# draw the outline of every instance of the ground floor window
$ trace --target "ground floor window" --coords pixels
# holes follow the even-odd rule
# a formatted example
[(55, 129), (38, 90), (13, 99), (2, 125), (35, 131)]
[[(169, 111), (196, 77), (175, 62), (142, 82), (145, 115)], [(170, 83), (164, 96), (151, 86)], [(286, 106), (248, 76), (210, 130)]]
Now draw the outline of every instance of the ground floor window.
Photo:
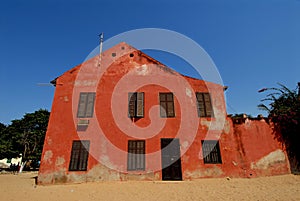
[(219, 144), (219, 142), (215, 140), (205, 140), (203, 141), (202, 142), (202, 150), (204, 163), (213, 164), (218, 164), (222, 163), (220, 151)]
[(77, 140), (79, 141), (73, 141), (71, 155), (70, 163), (69, 167), (69, 171), (83, 171), (87, 170), (87, 164), (88, 160), (89, 150), (90, 141), (88, 140), (81, 140), (83, 141)]
[(128, 158), (127, 167), (128, 171), (141, 170), (145, 170), (145, 141), (143, 140), (129, 140), (128, 143)]

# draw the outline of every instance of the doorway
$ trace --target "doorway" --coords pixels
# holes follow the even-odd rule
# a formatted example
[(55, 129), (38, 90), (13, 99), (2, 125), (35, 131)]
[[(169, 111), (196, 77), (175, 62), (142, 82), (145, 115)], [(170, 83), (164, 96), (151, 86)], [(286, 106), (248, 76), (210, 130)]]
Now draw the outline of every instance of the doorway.
[(179, 139), (175, 138), (162, 138), (161, 141), (162, 164), (162, 180), (182, 180), (181, 160), (180, 155), (180, 148)]

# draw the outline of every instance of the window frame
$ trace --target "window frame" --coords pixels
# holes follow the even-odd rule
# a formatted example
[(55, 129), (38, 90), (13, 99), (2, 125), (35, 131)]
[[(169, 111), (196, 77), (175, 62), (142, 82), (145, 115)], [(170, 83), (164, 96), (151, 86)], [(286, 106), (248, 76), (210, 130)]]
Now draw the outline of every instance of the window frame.
[(202, 140), (201, 143), (202, 147), (202, 151), (204, 164), (222, 164), (222, 160), (220, 148), (219, 141), (217, 140)]
[[(145, 161), (145, 154), (146, 144), (145, 140), (128, 140), (127, 157), (127, 171), (144, 171), (146, 162)], [(143, 146), (139, 147), (139, 144)]]
[[(198, 117), (214, 117), (214, 113), (213, 108), (212, 101), (210, 93), (206, 92), (196, 92), (196, 97), (197, 107)], [(201, 111), (201, 108), (203, 108), (203, 111)], [(210, 110), (210, 115), (209, 112), (209, 108)], [(208, 100), (205, 99), (208, 98)], [(202, 100), (199, 100), (200, 99)]]
[[(160, 92), (159, 95), (160, 112), (160, 117), (165, 118), (170, 118), (175, 117), (175, 111), (174, 98), (174, 94), (171, 92)], [(171, 99), (173, 100), (168, 100), (168, 95), (171, 95)], [(169, 111), (171, 107), (172, 113), (171, 111), (171, 115)], [(164, 100), (162, 100), (162, 96), (164, 96)], [(162, 105), (165, 104), (165, 106)]]
[(143, 118), (144, 116), (144, 92), (129, 92), (128, 95), (128, 117), (131, 118)]
[[(94, 92), (80, 92), (78, 105), (77, 114), (77, 118), (89, 118), (93, 117), (95, 101), (95, 97), (96, 93)], [(90, 102), (91, 100), (92, 98), (92, 102)], [(84, 97), (85, 96), (87, 97)], [(89, 105), (90, 104), (92, 105)]]
[(74, 140), (72, 143), (72, 147), (70, 156), (69, 171), (85, 171), (87, 170), (89, 154), (90, 141), (88, 140)]

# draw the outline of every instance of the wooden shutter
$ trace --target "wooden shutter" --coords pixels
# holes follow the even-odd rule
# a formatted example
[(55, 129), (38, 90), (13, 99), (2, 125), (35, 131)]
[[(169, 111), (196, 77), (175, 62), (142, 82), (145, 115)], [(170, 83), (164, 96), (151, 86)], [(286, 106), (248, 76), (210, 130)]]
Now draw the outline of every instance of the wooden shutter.
[(206, 116), (209, 117), (213, 116), (212, 106), (211, 102), (210, 95), (209, 93), (205, 93), (203, 94), (204, 98), (206, 112)]
[(136, 105), (137, 94), (135, 93), (128, 93), (128, 116), (131, 117), (135, 117)]
[(83, 140), (85, 141), (73, 141), (70, 161), (69, 168), (70, 171), (83, 171), (87, 169), (88, 154), (89, 148), (89, 143), (91, 143), (87, 140)]
[(94, 106), (95, 94), (96, 93), (88, 93), (87, 100), (86, 108), (85, 117), (93, 117)]
[(137, 92), (137, 96), (136, 107), (136, 117), (143, 117), (144, 115), (144, 93), (142, 92)]
[(142, 92), (137, 92), (131, 93), (133, 92), (129, 93), (128, 94), (128, 116), (131, 117), (136, 117), (140, 118), (144, 116), (144, 93)]
[(159, 95), (160, 103), (160, 116), (163, 117), (167, 117), (167, 110), (166, 95), (164, 93), (160, 93)]
[(94, 92), (88, 92), (90, 93), (85, 92), (81, 92), (83, 93), (80, 93), (79, 103), (78, 106), (77, 117), (80, 118), (93, 117), (94, 106), (95, 94)]
[(173, 117), (175, 116), (174, 111), (174, 106), (173, 95), (172, 93), (168, 93), (167, 96), (167, 116), (169, 117)]
[(161, 93), (159, 94), (160, 98), (160, 107), (161, 105), (160, 112), (160, 116), (163, 117), (173, 117), (175, 116), (174, 107), (173, 93)]
[(205, 108), (204, 104), (203, 95), (202, 93), (197, 93), (196, 96), (197, 100), (198, 112), (198, 116), (200, 117), (204, 117), (205, 115)]
[(129, 140), (128, 143), (128, 158), (127, 169), (130, 170), (144, 170), (145, 168), (145, 141), (143, 140)]
[(80, 96), (78, 106), (77, 117), (81, 118), (84, 117), (85, 117), (86, 105), (87, 98), (88, 94), (86, 93), (80, 93)]
[(78, 165), (78, 170), (86, 170), (87, 168), (87, 164), (89, 152), (89, 148), (90, 142), (86, 140), (85, 141), (81, 141), (81, 147), (79, 159), (80, 159)]
[(196, 93), (197, 102), (198, 112), (198, 116), (201, 117), (212, 117), (213, 115), (213, 111), (211, 101), (210, 94), (208, 93)]

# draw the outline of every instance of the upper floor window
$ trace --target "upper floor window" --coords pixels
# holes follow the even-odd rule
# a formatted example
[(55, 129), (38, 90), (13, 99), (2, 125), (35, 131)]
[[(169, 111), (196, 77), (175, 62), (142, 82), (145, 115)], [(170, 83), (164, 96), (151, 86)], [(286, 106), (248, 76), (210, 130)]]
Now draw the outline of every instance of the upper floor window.
[(209, 93), (203, 93), (197, 92), (196, 95), (197, 100), (198, 116), (201, 117), (213, 117), (213, 111), (211, 102), (211, 98)]
[(132, 118), (135, 117), (139, 118), (144, 117), (144, 93), (142, 92), (136, 92), (132, 93), (132, 92), (128, 94), (128, 116)]
[(94, 92), (81, 92), (80, 95), (80, 97), (78, 105), (77, 117), (80, 118), (84, 118), (93, 117), (94, 106), (95, 94)]
[(173, 117), (175, 116), (174, 105), (173, 93), (159, 93), (160, 107), (160, 116), (163, 117)]

